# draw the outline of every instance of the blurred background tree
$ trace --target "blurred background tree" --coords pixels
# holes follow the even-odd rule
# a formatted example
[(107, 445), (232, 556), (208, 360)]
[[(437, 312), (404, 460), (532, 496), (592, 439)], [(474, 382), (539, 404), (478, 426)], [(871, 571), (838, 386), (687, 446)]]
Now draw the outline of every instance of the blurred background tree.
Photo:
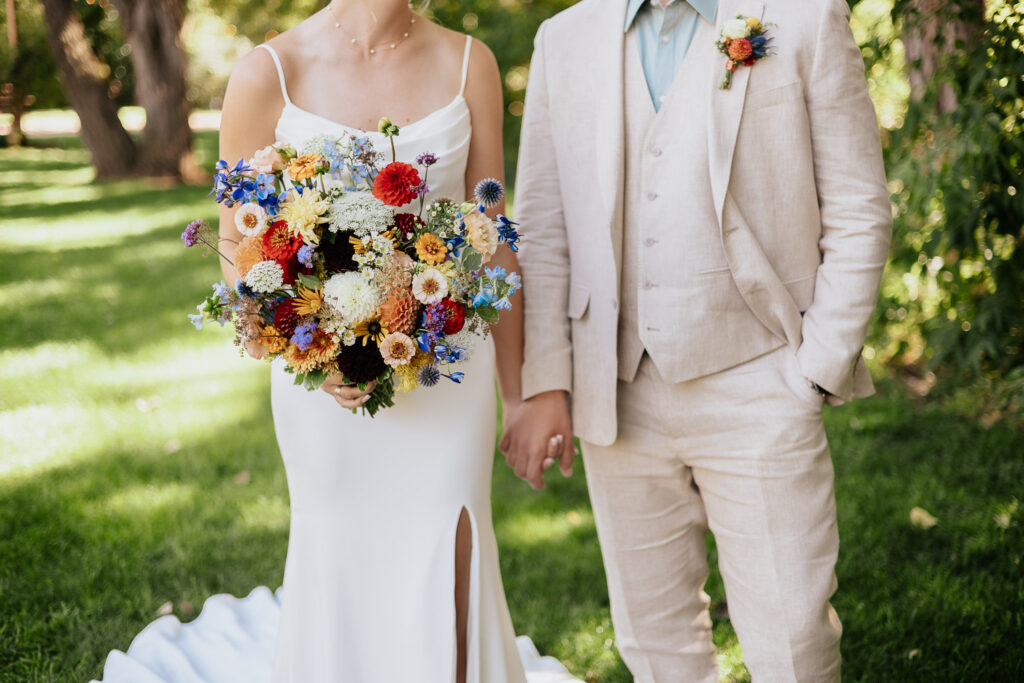
[[(876, 30), (863, 47), (870, 77), (878, 84), (892, 69), (906, 73), (907, 94), (896, 117), (882, 123), (895, 222), (893, 251), (882, 294), (882, 312), (871, 338), (880, 360), (902, 367), (921, 379), (915, 385), (925, 392), (937, 381), (947, 379), (945, 387), (968, 384), (983, 390), (982, 405), (996, 417), (1008, 410), (1019, 414), (1024, 402), (1024, 248), (1024, 203), (1019, 196), (1024, 153), (1024, 3), (1004, 0), (947, 2), (937, 0), (896, 0), (888, 15), (890, 30)], [(863, 5), (889, 4), (863, 0)]]

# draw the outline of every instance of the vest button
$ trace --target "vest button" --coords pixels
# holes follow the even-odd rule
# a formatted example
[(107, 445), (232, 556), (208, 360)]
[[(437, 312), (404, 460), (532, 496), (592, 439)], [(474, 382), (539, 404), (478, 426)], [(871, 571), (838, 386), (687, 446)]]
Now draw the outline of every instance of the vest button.
[(657, 242), (658, 241), (653, 238), (648, 238), (644, 240), (644, 242), (645, 246), (650, 247), (654, 246)]
[(645, 281), (643, 284), (643, 288), (646, 290), (650, 290), (654, 288), (655, 287), (654, 283), (653, 283), (649, 281)]
[(646, 197), (648, 201), (655, 201), (658, 197), (657, 193), (652, 191), (647, 193)]
[(662, 151), (659, 147), (655, 147), (650, 150), (651, 155), (656, 158), (661, 156), (662, 155)]

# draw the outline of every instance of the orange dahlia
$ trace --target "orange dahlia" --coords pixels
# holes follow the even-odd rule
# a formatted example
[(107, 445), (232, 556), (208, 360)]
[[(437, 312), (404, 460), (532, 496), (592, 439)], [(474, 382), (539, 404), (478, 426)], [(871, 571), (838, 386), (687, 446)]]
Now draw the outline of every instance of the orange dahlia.
[(433, 234), (427, 233), (420, 236), (415, 245), (417, 254), (422, 261), (430, 265), (437, 265), (444, 261), (447, 257), (448, 252), (446, 244)]
[(255, 264), (267, 259), (267, 254), (263, 251), (260, 238), (256, 237), (243, 237), (235, 251), (234, 258), (234, 264), (240, 277), (245, 277), (249, 271)]
[(405, 334), (410, 334), (415, 329), (421, 308), (419, 303), (408, 288), (403, 288), (390, 291), (380, 307), (380, 322), (388, 330)]
[(730, 41), (728, 48), (728, 55), (732, 60), (742, 62), (750, 58), (753, 53), (753, 49), (749, 40), (745, 38), (738, 38)]

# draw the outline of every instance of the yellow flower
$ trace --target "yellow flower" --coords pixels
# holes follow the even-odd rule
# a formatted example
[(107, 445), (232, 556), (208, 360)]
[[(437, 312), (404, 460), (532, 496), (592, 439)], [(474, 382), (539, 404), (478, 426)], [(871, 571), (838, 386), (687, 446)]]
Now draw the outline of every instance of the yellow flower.
[(320, 311), (323, 304), (322, 289), (311, 290), (299, 285), (297, 295), (294, 300), (293, 308), (298, 316), (304, 316), (313, 315)]
[(396, 388), (404, 393), (408, 393), (414, 390), (418, 385), (418, 368), (411, 364), (397, 366), (395, 370)]
[(409, 365), (414, 368), (419, 368), (427, 364), (431, 363), (433, 359), (432, 355), (424, 351), (418, 350)]
[(379, 345), (390, 332), (379, 320), (368, 320), (360, 323), (353, 328), (354, 334), (362, 340), (362, 345), (365, 347), (370, 340)]
[(281, 218), (287, 222), (292, 233), (301, 238), (306, 244), (317, 245), (319, 241), (317, 230), (319, 225), (329, 221), (322, 216), (330, 206), (329, 202), (321, 198), (316, 191), (307, 190), (302, 195), (290, 194), (290, 198), (282, 204)]
[(746, 24), (751, 31), (757, 31), (761, 28), (761, 24), (758, 18), (751, 16), (746, 19)]
[(291, 179), (296, 182), (300, 182), (313, 177), (324, 171), (328, 167), (326, 161), (320, 156), (316, 154), (304, 154), (291, 161), (288, 167), (288, 173)]
[(415, 246), (417, 254), (422, 261), (430, 265), (437, 265), (444, 261), (447, 257), (448, 252), (445, 243), (436, 236), (429, 233), (425, 233), (419, 237)]

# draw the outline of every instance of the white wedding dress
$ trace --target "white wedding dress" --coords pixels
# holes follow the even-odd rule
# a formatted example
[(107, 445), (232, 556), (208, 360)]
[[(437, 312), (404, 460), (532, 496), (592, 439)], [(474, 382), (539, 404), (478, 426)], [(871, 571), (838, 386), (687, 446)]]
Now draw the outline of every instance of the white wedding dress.
[[(196, 620), (183, 626), (172, 615), (157, 620), (136, 637), (126, 655), (115, 650), (107, 659), (104, 681), (186, 681), (190, 682), (269, 681), (276, 683), (453, 683), (455, 675), (455, 536), (462, 509), (468, 512), (472, 526), (471, 594), (468, 617), (467, 683), (523, 683), (528, 668), (531, 682), (574, 680), (554, 658), (540, 658), (528, 637), (516, 642), (502, 586), (491, 516), (490, 491), (496, 424), (493, 343), (481, 341), (462, 368), (466, 377), (458, 386), (443, 377), (439, 385), (396, 396), (396, 405), (372, 418), (344, 411), (327, 393), (299, 388), (279, 364), (271, 367), (271, 398), (276, 432), (287, 475), (291, 505), (290, 539), (283, 588), (278, 598), (262, 587), (243, 600), (214, 595)], [(463, 95), (471, 43), (467, 37), (461, 91), (448, 105), (401, 129), (395, 141), (398, 159), (411, 162), (419, 153), (430, 151), (440, 159), (428, 172), (433, 197), (463, 199), (471, 130), (470, 112)], [(278, 55), (268, 45), (261, 45), (275, 58), (285, 104), (276, 129), (277, 141), (297, 146), (317, 135), (363, 134), (390, 157), (390, 148), (382, 134), (354, 130), (300, 108), (290, 101)]]

